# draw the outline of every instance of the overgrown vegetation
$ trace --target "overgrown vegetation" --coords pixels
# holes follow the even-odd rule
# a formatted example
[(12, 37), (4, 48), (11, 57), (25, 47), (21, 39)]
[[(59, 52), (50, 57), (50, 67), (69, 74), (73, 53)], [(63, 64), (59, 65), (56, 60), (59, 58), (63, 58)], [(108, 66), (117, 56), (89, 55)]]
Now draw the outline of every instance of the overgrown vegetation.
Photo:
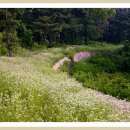
[(92, 90), (83, 88), (82, 84), (78, 82), (74, 79), (69, 77), (66, 73), (61, 72), (52, 70), (52, 59), (58, 58), (58, 57), (62, 56), (62, 52), (64, 48), (51, 48), (53, 49), (45, 50), (41, 51), (38, 53), (31, 52), (27, 57), (21, 57), (19, 56), (10, 58), (8, 57), (0, 57), (0, 100), (0, 121), (4, 122), (6, 121), (10, 122), (21, 121), (30, 121), (32, 122), (37, 121), (42, 122), (51, 121), (55, 122), (68, 121), (66, 122), (75, 121), (118, 121), (129, 121), (129, 113), (123, 109), (119, 111), (116, 106), (111, 102), (107, 96), (101, 97), (99, 96), (97, 91)]
[[(125, 99), (129, 101), (130, 101), (130, 82), (129, 78), (130, 74), (129, 72), (130, 64), (130, 44), (125, 42), (124, 46), (113, 51), (111, 50), (113, 49), (108, 50), (98, 51), (97, 52), (96, 56), (94, 56), (86, 60), (81, 61), (77, 63), (75, 63), (74, 67), (71, 73), (72, 76), (84, 84), (84, 86), (103, 92), (103, 93), (111, 95), (120, 99)], [(66, 71), (67, 69), (66, 65), (63, 66), (62, 70)]]

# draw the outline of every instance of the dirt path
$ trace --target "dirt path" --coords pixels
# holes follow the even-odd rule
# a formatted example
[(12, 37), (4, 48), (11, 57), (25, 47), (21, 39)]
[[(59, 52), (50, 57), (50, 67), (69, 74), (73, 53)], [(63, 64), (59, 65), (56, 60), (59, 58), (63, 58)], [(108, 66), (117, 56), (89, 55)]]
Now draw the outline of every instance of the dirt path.
[[(84, 52), (79, 52), (75, 54), (73, 58), (75, 63), (76, 62), (77, 62), (83, 59), (86, 59), (92, 56), (93, 54), (93, 53), (86, 51)], [(53, 65), (53, 69), (56, 70), (60, 68), (58, 67), (61, 67), (64, 63), (65, 61), (69, 61), (71, 60), (67, 57), (65, 57)]]
[(91, 57), (91, 52), (85, 51), (87, 52), (79, 52), (74, 55), (74, 62), (77, 62), (83, 59), (85, 59)]
[(53, 69), (56, 70), (61, 66), (63, 65), (65, 61), (70, 61), (70, 59), (66, 57), (65, 57), (53, 65)]

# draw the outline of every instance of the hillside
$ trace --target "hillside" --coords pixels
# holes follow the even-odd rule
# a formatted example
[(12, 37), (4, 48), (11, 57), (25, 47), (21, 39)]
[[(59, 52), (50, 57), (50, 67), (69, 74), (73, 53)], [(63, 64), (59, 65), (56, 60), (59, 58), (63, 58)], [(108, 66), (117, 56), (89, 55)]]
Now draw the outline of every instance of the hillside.
[(82, 84), (71, 77), (65, 72), (61, 72), (60, 70), (55, 71), (52, 67), (53, 63), (64, 56), (64, 48), (52, 48), (50, 49), (45, 49), (41, 51), (29, 52), (23, 56), (17, 55), (13, 57), (0, 57), (0, 93), (1, 91), (0, 100), (0, 121), (3, 122), (7, 121), (11, 122), (16, 121), (37, 121), (42, 122), (51, 121), (55, 122), (74, 121), (86, 122), (87, 121), (130, 121), (130, 112), (123, 109), (118, 109), (117, 105), (111, 102), (111, 97), (107, 95), (102, 94), (95, 90), (88, 88), (84, 88)]

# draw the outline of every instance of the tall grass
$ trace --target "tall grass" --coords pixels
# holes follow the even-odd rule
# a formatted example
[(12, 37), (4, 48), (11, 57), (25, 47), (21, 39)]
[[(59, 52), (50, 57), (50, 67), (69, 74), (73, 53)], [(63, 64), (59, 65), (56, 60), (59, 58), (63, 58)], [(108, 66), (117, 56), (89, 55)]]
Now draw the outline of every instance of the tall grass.
[(97, 52), (106, 51), (114, 51), (118, 49), (123, 47), (123, 45), (115, 45), (108, 43), (102, 42), (90, 41), (89, 40), (88, 45), (77, 45), (69, 46), (64, 49), (63, 54), (68, 56), (69, 57), (73, 57), (75, 53), (85, 51), (93, 51)]
[[(54, 71), (52, 68), (52, 59), (54, 59), (60, 55), (61, 57), (62, 53), (60, 51), (54, 50), (48, 51), (40, 51), (40, 53), (34, 54), (33, 52), (27, 57), (18, 57), (20, 56), (10, 58), (6, 57), (0, 57), (0, 121), (3, 122), (27, 121), (34, 122), (42, 122), (51, 121), (55, 122), (66, 121), (130, 121), (128, 112), (118, 110), (115, 105), (111, 103), (107, 96), (102, 99), (102, 97), (98, 96), (98, 92), (90, 89), (84, 89), (81, 83), (78, 82), (74, 79), (69, 76), (65, 73), (58, 71)], [(52, 53), (56, 51), (56, 54)]]
[[(124, 52), (125, 45), (122, 49), (118, 48), (118, 47), (114, 49), (106, 50), (106, 46), (105, 49), (102, 51), (97, 50), (96, 56), (94, 56), (86, 60), (83, 60), (77, 63), (75, 63), (75, 65), (71, 73), (72, 76), (84, 84), (84, 86), (100, 91), (106, 94), (107, 94), (111, 95), (120, 99), (125, 99), (129, 101), (130, 101), (130, 81), (128, 77), (130, 76), (129, 71), (129, 51), (127, 46), (127, 48)], [(66, 67), (64, 66), (64, 68), (61, 68), (65, 70)]]

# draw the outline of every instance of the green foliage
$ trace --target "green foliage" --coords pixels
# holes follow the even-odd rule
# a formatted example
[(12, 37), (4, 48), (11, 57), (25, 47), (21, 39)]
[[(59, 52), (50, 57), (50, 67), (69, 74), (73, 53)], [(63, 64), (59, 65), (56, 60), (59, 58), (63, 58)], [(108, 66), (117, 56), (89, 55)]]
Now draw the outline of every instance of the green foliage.
[(72, 59), (75, 53), (76, 53), (75, 49), (69, 49), (71, 50), (68, 49), (64, 51), (64, 55), (65, 55), (70, 59)]
[(101, 51), (99, 54), (98, 52), (96, 56), (91, 58), (89, 61), (91, 63), (95, 64), (99, 67), (103, 69), (105, 71), (111, 73), (118, 71), (125, 72), (129, 72), (130, 62), (130, 44), (128, 43), (127, 43), (121, 48), (119, 48), (114, 51), (111, 50), (107, 51), (109, 50), (105, 51), (107, 50)]
[[(83, 62), (78, 62), (80, 63), (76, 63), (71, 74), (77, 80), (83, 83), (84, 85), (85, 86), (102, 92), (106, 94), (108, 94), (121, 99), (126, 99), (130, 101), (130, 97), (129, 93), (130, 87), (130, 80), (128, 79), (129, 75), (124, 73), (114, 73), (112, 74), (104, 72), (104, 68), (95, 66), (95, 65)], [(108, 71), (107, 68), (106, 70)], [(104, 65), (103, 67), (105, 67)], [(108, 69), (110, 69), (109, 67)]]
[(99, 38), (100, 36), (101, 38), (101, 34), (100, 29), (97, 29), (99, 28), (94, 25), (89, 25), (88, 28), (89, 35), (89, 39), (94, 40)]
[(33, 51), (43, 50), (47, 48), (45, 45), (42, 45), (35, 42), (33, 46), (33, 50), (32, 48)]
[(19, 29), (20, 33), (19, 31), (19, 35), (21, 38), (21, 43), (22, 47), (26, 47), (26, 48), (30, 49), (33, 43), (33, 36), (31, 35), (33, 35), (31, 30), (26, 28), (25, 26), (21, 26), (20, 31)]
[[(35, 88), (30, 88), (30, 90), (27, 89), (24, 85), (19, 83), (19, 85), (15, 84), (15, 78), (11, 78), (7, 80), (7, 77), (1, 71), (0, 76), (0, 82), (1, 82), (0, 86), (1, 100), (0, 99), (1, 110), (0, 121), (22, 121), (59, 121), (63, 120), (61, 115), (58, 119), (56, 115), (60, 115), (60, 111), (57, 106), (59, 104), (57, 104), (52, 100), (48, 91), (41, 91)], [(53, 118), (49, 118), (52, 116), (53, 116)], [(16, 98), (13, 97), (15, 96)], [(9, 82), (7, 81), (9, 80)]]
[(108, 23), (108, 19), (114, 15), (115, 14), (113, 9), (83, 9), (82, 12), (83, 12), (83, 16), (81, 18), (83, 19), (81, 19), (83, 23), (84, 31), (85, 43), (88, 44), (88, 40), (94, 40), (100, 37), (101, 37), (102, 34), (105, 27)]
[(3, 55), (7, 55), (7, 50), (4, 44), (5, 44), (3, 40), (4, 40), (4, 36), (3, 33), (0, 33), (0, 56)]
[(121, 49), (118, 50), (120, 51), (117, 51), (116, 55), (114, 60), (116, 64), (119, 64), (120, 70), (124, 72), (130, 72), (130, 68), (129, 70), (130, 66), (130, 44), (127, 40), (126, 42), (125, 40), (124, 45)]
[(13, 50), (13, 54), (14, 56), (25, 57), (29, 57), (31, 53), (28, 49), (23, 48), (19, 46), (15, 47)]
[(17, 35), (17, 33), (18, 32), (14, 31), (12, 32), (12, 36), (10, 40), (11, 40), (12, 44), (12, 49), (18, 46), (19, 46), (19, 42), (20, 44), (19, 39)]
[(4, 43), (3, 42), (3, 33), (0, 32), (0, 44)]
[(3, 55), (7, 55), (7, 51), (8, 52), (4, 45), (0, 44), (0, 56)]
[(7, 51), (8, 49), (8, 55), (12, 56), (12, 51), (15, 45), (14, 37), (18, 38), (19, 40), (19, 44), (23, 47), (32, 51), (35, 42), (41, 45), (47, 46), (49, 48), (53, 47), (62, 46), (62, 44), (70, 44), (68, 45), (77, 44), (84, 44), (89, 40), (96, 40), (100, 37), (102, 37), (103, 32), (106, 26), (109, 22), (109, 18), (113, 16), (114, 9), (61, 9), (37, 9), (30, 8), (26, 9), (1, 9), (0, 12), (1, 24), (0, 29), (3, 33), (5, 30), (6, 34), (5, 40)]
[[(35, 54), (32, 51), (29, 57), (19, 57), (19, 56), (11, 58), (5, 57), (0, 57), (0, 99), (0, 121), (3, 122), (72, 122), (103, 121), (129, 121), (129, 113), (126, 111), (124, 116), (124, 111), (119, 111), (115, 106), (110, 103), (109, 99), (107, 99), (104, 102), (100, 96), (95, 96), (98, 92), (88, 89), (84, 89), (81, 84), (74, 79), (69, 77), (66, 73), (61, 72), (52, 70), (52, 66), (51, 65), (53, 57), (54, 59), (61, 55), (61, 50), (63, 49), (57, 48), (51, 48)], [(57, 52), (55, 55), (51, 52)]]
[(91, 58), (89, 62), (93, 64), (96, 64), (98, 68), (100, 68), (104, 71), (109, 73), (113, 73), (117, 71), (118, 69), (118, 65), (113, 62), (111, 58), (107, 58), (103, 56), (94, 56), (96, 57)]
[[(97, 73), (101, 72), (101, 71), (100, 67), (98, 70), (96, 67), (97, 66), (87, 63), (87, 61), (79, 61), (81, 62), (77, 62), (74, 67), (72, 73), (75, 73), (76, 71), (81, 72), (79, 71), (83, 72), (82, 71), (85, 73), (86, 72), (90, 72), (94, 75)], [(86, 66), (87, 64), (87, 68)]]
[[(84, 84), (84, 86), (94, 89), (121, 99), (126, 99), (130, 101), (130, 92), (129, 94), (130, 86), (130, 81), (128, 77), (130, 76), (129, 72), (130, 64), (130, 58), (129, 60), (130, 54), (130, 46), (129, 42), (125, 42), (123, 47), (121, 48), (111, 50), (111, 47), (108, 51), (108, 48), (103, 50), (99, 50), (96, 52), (96, 56), (94, 56), (86, 60), (83, 60), (79, 62), (76, 62), (73, 69), (71, 73), (70, 73), (72, 77), (76, 78), (76, 79)], [(67, 65), (65, 69), (65, 64), (63, 68), (64, 71), (67, 70)], [(92, 44), (91, 42), (90, 46), (94, 46), (92, 41)], [(101, 46), (103, 46), (105, 47), (106, 45), (101, 44)]]
[(67, 61), (66, 60), (60, 70), (64, 72), (68, 72), (68, 66), (69, 62)]
[(110, 19), (109, 24), (106, 31), (104, 33), (104, 40), (107, 41), (119, 44), (120, 43), (123, 41), (128, 40), (130, 41), (130, 29), (129, 31), (130, 25), (130, 9), (121, 8), (123, 9), (117, 8), (119, 9), (115, 9), (116, 14), (114, 15), (116, 16)]

